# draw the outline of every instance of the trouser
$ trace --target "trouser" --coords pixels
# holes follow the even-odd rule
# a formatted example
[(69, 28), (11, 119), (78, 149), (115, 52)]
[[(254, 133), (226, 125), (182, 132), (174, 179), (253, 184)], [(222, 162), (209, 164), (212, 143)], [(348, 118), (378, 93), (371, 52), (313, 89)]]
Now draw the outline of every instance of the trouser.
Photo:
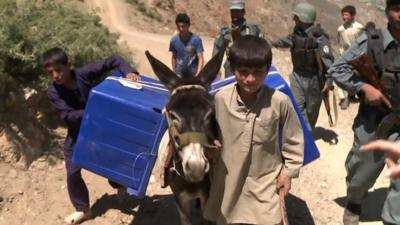
[[(89, 193), (85, 182), (82, 177), (81, 171), (81, 167), (77, 166), (76, 164), (72, 162), (72, 158), (75, 144), (75, 142), (72, 137), (67, 137), (64, 146), (64, 153), (65, 163), (67, 175), (67, 187), (70, 200), (72, 204), (77, 211), (84, 211), (90, 209), (89, 200)], [(109, 184), (114, 188), (118, 188), (123, 187), (115, 182), (108, 180)]]
[(318, 80), (317, 74), (314, 76), (301, 76), (294, 72), (289, 76), (290, 82), (290, 88), (297, 104), (308, 126), (309, 130), (311, 130), (314, 128), (318, 118), (320, 107), (322, 102), (322, 98), (321, 89)]
[[(374, 184), (383, 169), (385, 164), (384, 161), (386, 154), (382, 152), (360, 152), (360, 147), (374, 140), (375, 131), (379, 121), (374, 112), (371, 112), (367, 115), (357, 115), (353, 126), (354, 136), (354, 140), (352, 148), (347, 157), (345, 164), (347, 175), (346, 179), (347, 187), (347, 199), (348, 203), (357, 204), (361, 204), (368, 192), (368, 191)], [(388, 223), (400, 224), (400, 193), (399, 191), (400, 185), (398, 180), (394, 180), (389, 188), (389, 192), (382, 211), (382, 220)], [(388, 139), (393, 140), (397, 139), (398, 135), (396, 132)]]
[(339, 100), (343, 100), (347, 98), (348, 98), (348, 92), (336, 85), (336, 83), (334, 83), (335, 88), (334, 88), (338, 97)]

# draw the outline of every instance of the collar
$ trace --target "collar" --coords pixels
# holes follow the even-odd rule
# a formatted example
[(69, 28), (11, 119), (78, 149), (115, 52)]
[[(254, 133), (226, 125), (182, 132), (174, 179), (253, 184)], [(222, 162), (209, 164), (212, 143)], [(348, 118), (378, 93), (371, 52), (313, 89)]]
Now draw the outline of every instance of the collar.
[(388, 28), (389, 27), (387, 27), (382, 30), (382, 34), (384, 47), (385, 51), (389, 46), (390, 44), (394, 42), (397, 45), (399, 45), (390, 32)]
[(243, 107), (247, 108), (245, 109), (250, 109), (254, 107), (260, 100), (262, 96), (263, 92), (263, 88), (262, 86), (258, 92), (257, 91), (255, 102), (254, 100), (253, 104), (248, 107), (246, 105), (241, 98), (238, 92), (238, 84), (235, 84), (234, 91), (234, 98), (238, 106)]

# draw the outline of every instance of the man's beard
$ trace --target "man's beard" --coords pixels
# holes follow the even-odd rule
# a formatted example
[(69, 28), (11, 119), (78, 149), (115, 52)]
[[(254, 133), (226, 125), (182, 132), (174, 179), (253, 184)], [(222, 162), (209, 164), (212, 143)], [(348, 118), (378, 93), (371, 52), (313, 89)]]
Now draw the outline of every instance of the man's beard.
[(232, 28), (237, 28), (242, 26), (245, 20), (244, 18), (236, 18), (238, 19), (233, 19), (232, 22)]

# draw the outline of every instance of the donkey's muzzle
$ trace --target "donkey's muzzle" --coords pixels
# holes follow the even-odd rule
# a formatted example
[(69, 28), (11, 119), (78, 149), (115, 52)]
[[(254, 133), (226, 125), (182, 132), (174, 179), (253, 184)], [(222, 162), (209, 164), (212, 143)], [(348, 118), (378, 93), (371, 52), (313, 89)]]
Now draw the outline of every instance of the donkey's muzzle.
[(201, 144), (197, 143), (191, 143), (183, 148), (180, 154), (182, 161), (183, 172), (185, 177), (188, 181), (196, 183), (197, 182), (201, 182), (204, 178), (205, 175), (209, 172), (210, 164), (206, 157), (205, 156), (204, 152), (204, 148)]

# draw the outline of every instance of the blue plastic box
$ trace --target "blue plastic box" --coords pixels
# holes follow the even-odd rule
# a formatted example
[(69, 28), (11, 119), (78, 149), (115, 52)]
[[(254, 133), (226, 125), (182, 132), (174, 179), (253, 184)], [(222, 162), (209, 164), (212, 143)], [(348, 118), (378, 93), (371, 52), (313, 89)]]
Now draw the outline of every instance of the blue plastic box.
[[(116, 79), (107, 79), (91, 90), (77, 142), (73, 159), (76, 164), (86, 169), (130, 188), (130, 193), (136, 196), (141, 197), (145, 195), (149, 179), (156, 160), (158, 147), (162, 137), (167, 128), (167, 123), (162, 113), (163, 108), (168, 100), (168, 91), (164, 90), (157, 80), (143, 77), (143, 81), (153, 84), (155, 88), (144, 87), (140, 90), (125, 87)], [(319, 152), (299, 110), (295, 103), (294, 105), (302, 124), (305, 141), (305, 152), (304, 165), (319, 157)], [(281, 76), (276, 72), (275, 68), (271, 68), (266, 80), (266, 85), (281, 91), (290, 96), (293, 102), (295, 102), (288, 86)], [(211, 88), (212, 94), (227, 85), (235, 82), (234, 76), (225, 80), (214, 82)]]

